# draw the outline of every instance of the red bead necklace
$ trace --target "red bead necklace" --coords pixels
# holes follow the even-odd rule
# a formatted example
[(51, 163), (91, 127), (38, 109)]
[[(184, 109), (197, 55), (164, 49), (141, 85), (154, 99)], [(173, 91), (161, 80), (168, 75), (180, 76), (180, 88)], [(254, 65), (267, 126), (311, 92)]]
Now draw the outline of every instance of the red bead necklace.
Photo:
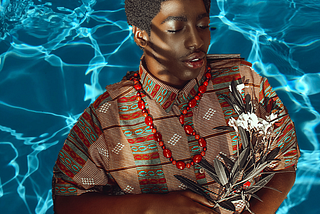
[(207, 149), (206, 144), (206, 140), (200, 137), (196, 132), (191, 125), (185, 125), (185, 120), (184, 122), (185, 115), (189, 112), (191, 108), (193, 108), (197, 105), (197, 101), (201, 99), (202, 96), (206, 91), (208, 83), (212, 76), (210, 67), (209, 66), (205, 74), (206, 80), (198, 87), (198, 92), (195, 97), (188, 101), (188, 105), (182, 112), (179, 117), (179, 121), (183, 127), (187, 135), (191, 135), (195, 136), (195, 139), (198, 140), (198, 145), (203, 148), (200, 153), (193, 156), (191, 161), (187, 163), (183, 161), (177, 161), (172, 157), (172, 153), (170, 149), (166, 148), (162, 139), (162, 136), (160, 132), (158, 132), (153, 122), (153, 118), (145, 107), (145, 103), (142, 98), (143, 89), (140, 81), (140, 77), (138, 73), (135, 73), (133, 77), (130, 79), (134, 81), (134, 88), (137, 90), (136, 99), (138, 102), (138, 107), (142, 112), (142, 113), (145, 118), (145, 122), (151, 129), (153, 134), (154, 140), (158, 142), (159, 146), (162, 148), (164, 157), (168, 158), (173, 165), (176, 165), (177, 168), (182, 170), (186, 167), (189, 168), (196, 163), (199, 163), (205, 155)]

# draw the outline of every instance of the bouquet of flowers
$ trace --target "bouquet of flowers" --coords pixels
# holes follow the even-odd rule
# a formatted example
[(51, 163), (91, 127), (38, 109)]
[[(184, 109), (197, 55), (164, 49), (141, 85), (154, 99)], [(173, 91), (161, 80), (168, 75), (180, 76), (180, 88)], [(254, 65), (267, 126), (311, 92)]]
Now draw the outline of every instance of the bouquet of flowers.
[(243, 84), (237, 85), (233, 80), (230, 87), (230, 96), (221, 94), (224, 98), (233, 108), (238, 115), (238, 119), (230, 118), (228, 126), (218, 127), (216, 129), (236, 131), (238, 138), (237, 152), (236, 156), (228, 157), (221, 153), (214, 160), (212, 165), (203, 158), (199, 165), (206, 170), (206, 171), (219, 186), (217, 192), (213, 192), (193, 181), (180, 175), (175, 175), (175, 177), (192, 191), (204, 196), (210, 201), (215, 203), (215, 208), (219, 206), (232, 211), (236, 210), (234, 204), (241, 201), (245, 204), (245, 208), (251, 213), (249, 201), (251, 197), (261, 200), (255, 193), (262, 188), (269, 188), (277, 190), (266, 185), (272, 178), (276, 172), (268, 171), (269, 166), (279, 161), (276, 158), (279, 153), (280, 147), (272, 148), (272, 143), (276, 141), (280, 134), (273, 131), (274, 124), (285, 115), (279, 117), (279, 112), (275, 104), (272, 99), (265, 99), (264, 105), (252, 100), (251, 96), (247, 94), (244, 99), (238, 90), (244, 88)]

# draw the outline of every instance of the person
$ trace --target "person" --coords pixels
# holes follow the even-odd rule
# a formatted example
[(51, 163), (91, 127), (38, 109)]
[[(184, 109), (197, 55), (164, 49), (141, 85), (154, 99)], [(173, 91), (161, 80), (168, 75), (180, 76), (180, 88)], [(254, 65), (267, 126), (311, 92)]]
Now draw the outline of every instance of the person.
[[(250, 201), (250, 208), (255, 214), (274, 213), (285, 198), (295, 181), (295, 168), (299, 155), (293, 124), (286, 112), (285, 108), (266, 80), (252, 70), (250, 64), (236, 55), (207, 55), (210, 39), (209, 18), (210, 0), (125, 0), (125, 6), (128, 22), (132, 27), (135, 43), (144, 50), (138, 72), (129, 72), (121, 82), (106, 87), (106, 91), (86, 109), (70, 132), (60, 152), (54, 168), (53, 187), (54, 211), (59, 214), (68, 213), (175, 213), (233, 213), (220, 207), (212, 209), (215, 205), (202, 196), (188, 190), (173, 176), (177, 174), (193, 179), (201, 184), (211, 186), (213, 180), (197, 164), (203, 157), (210, 162), (221, 152), (231, 156), (236, 154), (236, 133), (232, 131), (215, 131), (213, 127), (226, 126), (230, 118), (237, 115), (230, 106), (221, 98), (221, 94), (228, 94), (231, 80), (244, 84), (243, 93), (250, 93), (260, 105), (265, 105), (268, 96), (280, 110), (282, 117), (275, 130), (282, 133), (275, 146), (281, 146), (280, 162), (269, 170), (279, 171), (268, 184), (282, 193), (266, 188), (260, 189), (257, 195), (263, 200), (263, 203), (253, 197)], [(250, 213), (238, 203), (236, 213)]]

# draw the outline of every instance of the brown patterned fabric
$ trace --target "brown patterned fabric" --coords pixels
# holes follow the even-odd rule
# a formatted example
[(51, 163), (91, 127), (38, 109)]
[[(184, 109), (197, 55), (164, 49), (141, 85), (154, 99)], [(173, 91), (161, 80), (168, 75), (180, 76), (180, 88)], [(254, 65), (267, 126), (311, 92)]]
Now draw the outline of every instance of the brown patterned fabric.
[[(198, 165), (181, 171), (163, 156), (161, 147), (154, 140), (151, 130), (144, 122), (144, 118), (135, 100), (136, 94), (132, 81), (124, 80), (120, 82), (106, 87), (107, 91), (98, 98), (90, 107), (86, 109), (73, 128), (65, 142), (54, 167), (53, 186), (53, 195), (78, 195), (88, 192), (99, 192), (112, 195), (121, 194), (162, 193), (186, 189), (173, 175), (177, 174), (185, 176), (204, 185), (215, 183)], [(220, 94), (229, 94), (229, 86), (232, 80), (245, 84), (242, 94), (250, 93), (261, 106), (267, 107), (266, 97), (272, 99), (280, 110), (280, 115), (287, 115), (286, 109), (266, 80), (255, 73), (248, 62), (244, 61), (237, 55), (208, 55), (208, 63), (212, 70), (212, 79), (209, 83), (206, 92), (191, 113), (185, 117), (200, 136), (206, 139), (208, 149), (205, 157), (211, 164), (216, 156), (221, 152), (228, 155), (235, 155), (237, 143), (237, 136), (235, 132), (213, 130), (214, 127), (226, 126), (231, 117), (237, 118), (236, 114)], [(162, 83), (149, 74), (143, 67), (141, 62), (139, 72), (141, 79), (141, 83), (146, 93), (143, 98), (158, 130), (162, 135), (166, 147), (170, 149), (175, 160), (188, 160), (200, 151), (199, 145), (193, 136), (187, 136), (179, 121), (179, 116), (183, 108), (198, 90), (198, 86), (204, 81), (205, 70), (201, 71), (198, 77), (190, 82), (181, 90), (176, 89)], [(280, 164), (274, 165), (272, 170), (280, 170), (293, 165), (297, 163), (299, 153), (293, 123), (288, 116), (284, 116), (282, 120), (278, 122), (275, 131), (282, 133), (278, 140), (274, 143), (273, 147), (281, 146)], [(236, 210), (240, 211), (243, 207), (239, 205)], [(265, 114), (261, 109), (261, 115)]]

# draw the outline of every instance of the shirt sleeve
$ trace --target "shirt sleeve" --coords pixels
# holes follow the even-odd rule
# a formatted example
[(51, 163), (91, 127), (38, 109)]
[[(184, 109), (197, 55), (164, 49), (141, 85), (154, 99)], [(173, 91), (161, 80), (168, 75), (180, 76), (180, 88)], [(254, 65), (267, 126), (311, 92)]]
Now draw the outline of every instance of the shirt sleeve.
[(267, 78), (259, 76), (251, 67), (251, 64), (245, 61), (241, 62), (240, 70), (242, 78), (246, 86), (252, 86), (254, 91), (256, 103), (254, 103), (255, 109), (256, 114), (260, 117), (264, 119), (268, 117), (268, 121), (276, 120), (277, 121), (273, 124), (271, 136), (272, 140), (271, 145), (271, 150), (279, 146), (280, 151), (277, 157), (274, 157), (280, 161), (273, 162), (270, 166), (270, 170), (280, 170), (296, 165), (300, 154), (296, 136), (295, 127), (293, 122), (290, 117), (286, 108), (274, 90), (273, 90), (268, 81)]
[(59, 152), (58, 157), (53, 170), (53, 199), (55, 195), (69, 196), (72, 195), (80, 195), (87, 192), (97, 192), (109, 194), (114, 194), (117, 190), (117, 186), (111, 175), (107, 171), (107, 162), (108, 154), (105, 141), (99, 120), (96, 115), (93, 105), (90, 105), (79, 118), (78, 121), (71, 130), (62, 148)]

